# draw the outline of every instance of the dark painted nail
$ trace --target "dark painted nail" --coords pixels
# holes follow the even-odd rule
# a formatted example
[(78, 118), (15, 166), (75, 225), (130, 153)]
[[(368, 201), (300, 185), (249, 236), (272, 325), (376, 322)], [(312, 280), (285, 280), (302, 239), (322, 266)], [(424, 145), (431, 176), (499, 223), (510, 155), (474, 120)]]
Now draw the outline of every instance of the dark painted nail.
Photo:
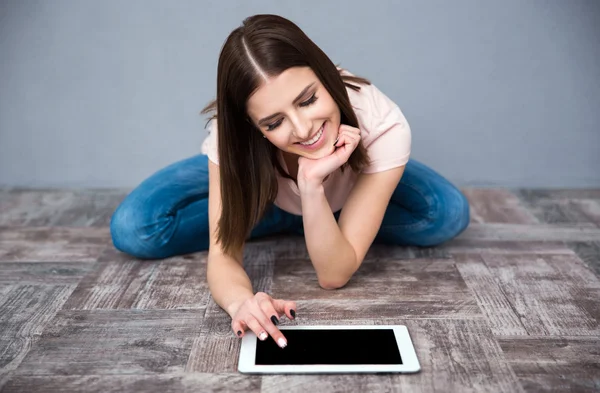
[(295, 320), (296, 316), (295, 310), (291, 309), (293, 310), (290, 310), (290, 313)]
[(240, 336), (242, 335), (242, 332), (241, 331), (237, 331), (237, 335)]
[(273, 316), (272, 315), (271, 320), (274, 325), (278, 325), (279, 321), (276, 317), (277, 316)]

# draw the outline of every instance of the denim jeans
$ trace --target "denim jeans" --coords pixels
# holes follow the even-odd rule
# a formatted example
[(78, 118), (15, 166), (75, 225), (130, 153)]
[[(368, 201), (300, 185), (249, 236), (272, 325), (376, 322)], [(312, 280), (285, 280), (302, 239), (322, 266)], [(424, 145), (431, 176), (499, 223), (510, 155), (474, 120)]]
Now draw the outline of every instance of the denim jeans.
[[(167, 166), (146, 179), (126, 197), (118, 207), (111, 218), (110, 229), (114, 246), (121, 251), (141, 259), (158, 259), (207, 250), (209, 245), (208, 202), (208, 160), (206, 155), (196, 155)], [(436, 172), (415, 160), (409, 160), (401, 180), (392, 196), (374, 243), (427, 247), (440, 244), (456, 236), (466, 228), (469, 222), (469, 207), (467, 199), (458, 189)], [(304, 235), (302, 217), (285, 212), (272, 204), (264, 217), (255, 227), (251, 233), (250, 239), (281, 233)], [(339, 218), (340, 212), (336, 212), (334, 217)]]

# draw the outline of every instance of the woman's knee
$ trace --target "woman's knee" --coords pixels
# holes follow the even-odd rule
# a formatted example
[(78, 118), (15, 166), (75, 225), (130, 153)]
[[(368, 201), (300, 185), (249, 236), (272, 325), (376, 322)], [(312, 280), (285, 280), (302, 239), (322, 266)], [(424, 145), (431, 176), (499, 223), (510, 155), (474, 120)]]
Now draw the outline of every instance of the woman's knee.
[(449, 183), (448, 185), (439, 196), (437, 205), (429, 218), (431, 222), (430, 236), (422, 237), (422, 246), (435, 246), (450, 240), (461, 234), (468, 226), (470, 221), (470, 211), (468, 199), (459, 189)]
[(110, 226), (110, 231), (113, 244), (116, 249), (122, 252), (141, 259), (158, 259), (163, 257), (152, 242), (143, 235), (140, 229), (142, 225), (139, 215), (139, 209), (129, 205), (124, 202), (116, 210), (111, 217)]

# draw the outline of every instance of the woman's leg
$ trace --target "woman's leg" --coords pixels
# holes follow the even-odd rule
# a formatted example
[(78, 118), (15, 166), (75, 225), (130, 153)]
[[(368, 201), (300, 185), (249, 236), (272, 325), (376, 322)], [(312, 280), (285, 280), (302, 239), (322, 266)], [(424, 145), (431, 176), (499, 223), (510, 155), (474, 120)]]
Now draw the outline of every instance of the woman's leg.
[(430, 168), (414, 160), (408, 160), (402, 179), (393, 194), (385, 214), (382, 224), (375, 241), (379, 243), (402, 245), (427, 246), (435, 246), (453, 238), (459, 234), (468, 226), (470, 219), (468, 199), (454, 185)]
[[(139, 258), (156, 259), (207, 250), (209, 245), (208, 208), (208, 160), (206, 155), (196, 155), (170, 165), (160, 170), (145, 180), (126, 197), (113, 214), (110, 225), (111, 234), (114, 246), (121, 251)], [(279, 209), (272, 209), (257, 226), (253, 232), (252, 237), (268, 235), (285, 229), (287, 218)]]

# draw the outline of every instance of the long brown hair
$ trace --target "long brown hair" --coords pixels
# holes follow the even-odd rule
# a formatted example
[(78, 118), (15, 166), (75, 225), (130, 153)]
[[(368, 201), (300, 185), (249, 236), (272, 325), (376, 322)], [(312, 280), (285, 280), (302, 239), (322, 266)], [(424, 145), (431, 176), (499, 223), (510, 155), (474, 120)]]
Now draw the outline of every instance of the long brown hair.
[[(368, 80), (351, 75), (343, 75), (322, 50), (294, 23), (278, 15), (255, 15), (245, 19), (242, 25), (231, 32), (223, 46), (218, 60), (216, 100), (207, 105), (201, 113), (217, 112), (210, 119), (217, 119), (218, 154), (219, 158), (222, 211), (217, 230), (217, 237), (225, 253), (229, 254), (242, 247), (249, 234), (265, 213), (266, 209), (275, 199), (278, 191), (275, 169), (283, 176), (291, 178), (281, 166), (277, 157), (277, 150), (248, 119), (246, 105), (249, 98), (259, 87), (263, 81), (261, 74), (274, 78), (290, 67), (310, 67), (338, 105), (341, 113), (341, 123), (358, 128), (358, 121), (350, 102), (346, 87), (358, 91), (361, 87), (355, 84), (371, 84)], [(357, 172), (369, 163), (367, 152), (361, 142), (341, 169), (348, 167)]]

